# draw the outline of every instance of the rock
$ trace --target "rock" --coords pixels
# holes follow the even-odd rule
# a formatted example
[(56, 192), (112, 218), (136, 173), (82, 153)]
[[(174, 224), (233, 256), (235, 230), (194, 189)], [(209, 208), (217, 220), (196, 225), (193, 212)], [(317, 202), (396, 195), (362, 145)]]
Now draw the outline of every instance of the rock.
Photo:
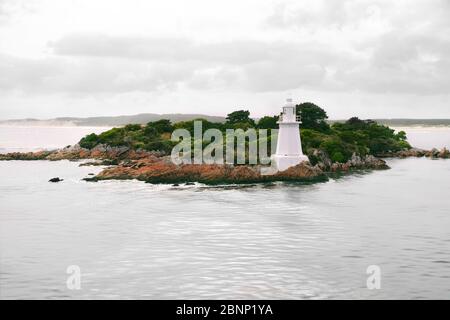
[(353, 154), (351, 159), (344, 163), (333, 163), (330, 167), (328, 171), (331, 172), (347, 172), (354, 169), (389, 169), (389, 167), (384, 160), (378, 158), (371, 155), (364, 156), (360, 156)]
[(279, 172), (273, 175), (262, 175), (260, 166), (242, 165), (235, 166), (231, 165), (207, 164), (196, 165), (190, 164), (175, 165), (166, 158), (150, 158), (145, 159), (125, 161), (114, 167), (106, 168), (96, 176), (85, 181), (93, 181), (113, 179), (136, 179), (152, 183), (159, 183), (192, 185), (196, 182), (208, 184), (236, 184), (279, 181), (298, 181), (325, 180), (326, 178), (322, 170), (317, 167), (313, 167), (307, 162), (305, 162), (282, 172)]
[(107, 152), (107, 146), (103, 144), (100, 144), (96, 145), (93, 149), (92, 147), (92, 151), (97, 151), (103, 153)]
[(439, 153), (440, 153), (438, 149), (437, 148), (433, 148), (430, 152), (430, 156), (433, 158), (437, 158), (439, 157)]
[(57, 177), (50, 179), (49, 182), (55, 183), (63, 181), (63, 179), (58, 178), (60, 177)]
[(79, 167), (88, 166), (99, 166), (103, 165), (103, 161), (90, 161), (88, 162), (84, 162), (80, 164), (79, 163)]
[(355, 153), (353, 153), (351, 158), (348, 162), (350, 166), (355, 167), (360, 167), (364, 165), (364, 163), (361, 157)]
[(188, 186), (195, 185), (195, 183), (191, 182), (186, 182), (185, 185)]
[(431, 153), (432, 152), (417, 148), (410, 148), (412, 149), (407, 149), (394, 152), (390, 152), (384, 153), (379, 155), (379, 157), (394, 157), (399, 158), (416, 157), (431, 156)]
[(341, 164), (339, 163), (333, 163), (330, 168), (331, 173), (332, 172), (335, 172), (342, 171), (341, 168)]
[(379, 158), (375, 157), (371, 155), (367, 155), (364, 160), (364, 164), (365, 168), (370, 169), (389, 169), (389, 167), (385, 161)]
[(174, 184), (171, 186), (177, 187), (180, 185), (178, 184)]
[(22, 153), (16, 152), (4, 154), (0, 154), (0, 160), (7, 160), (5, 161), (12, 160), (24, 160), (28, 161), (35, 160), (44, 160), (51, 155), (57, 151), (38, 151), (36, 152), (30, 152)]
[[(120, 147), (114, 147), (103, 145), (99, 145), (90, 150), (88, 149), (82, 148), (78, 145), (68, 146), (64, 148), (56, 150), (21, 153), (17, 153), (0, 154), (0, 160), (49, 160), (53, 161), (64, 160), (70, 160), (93, 159), (105, 162), (101, 165), (116, 165), (119, 161), (126, 160), (131, 160), (157, 158), (163, 157), (161, 152), (153, 152), (142, 150), (131, 150), (127, 147), (124, 146)], [(95, 163), (91, 163), (88, 165), (95, 165)]]
[(447, 159), (450, 158), (450, 151), (444, 147), (438, 154), (438, 157), (443, 159)]
[[(349, 171), (351, 169), (352, 165), (350, 162), (350, 161), (341, 165), (341, 170), (344, 171)], [(358, 165), (354, 167), (358, 167), (361, 165)]]
[(409, 154), (410, 156), (417, 157), (422, 157), (424, 156), (426, 151), (422, 149), (414, 148), (411, 149), (406, 151), (406, 154)]
[(448, 149), (444, 148), (440, 150), (439, 151), (436, 147), (430, 150), (425, 150), (417, 148), (412, 148), (408, 150), (402, 150), (400, 151), (383, 154), (380, 156), (385, 157), (395, 157), (399, 158), (416, 157), (425, 157), (437, 159), (449, 159), (450, 157), (450, 152)]
[(317, 162), (317, 164), (321, 170), (326, 171), (327, 171), (331, 168), (332, 164), (332, 162), (328, 154), (324, 151), (318, 149), (314, 149), (310, 157), (316, 160)]
[(87, 177), (82, 179), (82, 181), (91, 182), (96, 182), (100, 180), (95, 176), (90, 176), (92, 177)]
[(276, 173), (273, 178), (269, 178), (272, 176), (266, 176), (271, 180), (275, 181), (278, 179), (283, 181), (290, 180), (299, 180), (297, 181), (306, 180), (315, 180), (313, 179), (322, 180), (327, 180), (323, 171), (317, 166), (312, 166), (307, 162), (303, 162), (293, 167), (291, 167), (284, 171)]

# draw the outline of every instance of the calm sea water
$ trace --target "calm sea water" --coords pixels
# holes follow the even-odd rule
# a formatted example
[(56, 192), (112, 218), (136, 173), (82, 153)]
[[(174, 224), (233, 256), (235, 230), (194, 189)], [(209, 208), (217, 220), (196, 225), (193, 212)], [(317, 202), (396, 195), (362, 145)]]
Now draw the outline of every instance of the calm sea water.
[(444, 147), (448, 149), (450, 148), (450, 127), (395, 127), (396, 131), (402, 130), (406, 132), (408, 139), (412, 146), (419, 148), (426, 149), (436, 148), (440, 149)]
[(0, 126), (0, 153), (37, 151), (37, 150), (62, 148), (68, 145), (72, 145), (76, 143), (84, 136), (91, 133), (100, 133), (109, 129), (109, 127), (50, 127), (31, 126), (27, 127), (23, 126)]
[[(176, 298), (245, 299), (398, 298), (450, 298), (450, 160), (393, 159), (388, 161), (392, 169), (351, 175), (314, 185), (279, 184), (239, 187), (173, 186), (153, 185), (135, 181), (82, 182), (82, 178), (101, 169), (97, 167), (79, 167), (77, 162), (20, 161), (0, 162), (0, 299), (27, 298), (148, 298), (159, 299)], [(378, 265), (381, 271), (381, 290), (368, 290), (366, 286), (368, 265)], [(68, 290), (66, 268), (75, 264), (81, 268), (81, 290)], [(47, 179), (57, 176), (65, 179), (62, 183), (50, 184)]]

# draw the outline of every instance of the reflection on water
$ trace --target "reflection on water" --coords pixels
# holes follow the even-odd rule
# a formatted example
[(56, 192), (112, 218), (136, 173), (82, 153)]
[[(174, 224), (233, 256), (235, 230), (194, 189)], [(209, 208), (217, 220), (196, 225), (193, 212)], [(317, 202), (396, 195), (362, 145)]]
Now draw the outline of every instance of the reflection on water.
[[(450, 218), (448, 209), (450, 204), (450, 160), (407, 159), (390, 161), (391, 170), (349, 176), (316, 185), (279, 184), (226, 188), (212, 188), (199, 185), (177, 187), (147, 184), (135, 181), (110, 181), (98, 183), (87, 183), (79, 180), (91, 172), (96, 172), (99, 168), (81, 167), (71, 162), (0, 162), (0, 298), (199, 298), (298, 299), (315, 298), (450, 298)], [(66, 268), (70, 265), (79, 265), (82, 273), (81, 291), (71, 291), (66, 288)], [(382, 273), (381, 290), (367, 290), (366, 285), (368, 265), (379, 265)], [(66, 179), (60, 183), (47, 183), (48, 179), (57, 176)]]

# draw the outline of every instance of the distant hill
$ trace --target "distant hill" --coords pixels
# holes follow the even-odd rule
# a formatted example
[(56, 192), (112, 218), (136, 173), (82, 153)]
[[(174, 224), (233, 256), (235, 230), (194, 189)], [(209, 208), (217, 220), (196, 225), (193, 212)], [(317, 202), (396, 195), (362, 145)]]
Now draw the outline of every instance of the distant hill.
[[(121, 126), (132, 123), (143, 124), (162, 119), (169, 119), (173, 123), (181, 121), (185, 121), (202, 118), (212, 122), (225, 122), (225, 117), (204, 115), (205, 114), (165, 114), (143, 113), (144, 114), (117, 116), (93, 117), (82, 118), (74, 117), (62, 117), (51, 119), (26, 119), (4, 120), (0, 120), (0, 125), (40, 126), (101, 126), (109, 127), (116, 126)], [(450, 126), (450, 119), (372, 119), (379, 123), (394, 127), (423, 126)], [(343, 122), (347, 120), (329, 120), (328, 123)]]
[(121, 116), (97, 117), (78, 118), (74, 117), (62, 117), (51, 119), (42, 120), (40, 119), (27, 119), (5, 120), (0, 121), (0, 125), (11, 125), (34, 126), (103, 126), (107, 127), (114, 126), (120, 126), (132, 123), (141, 124), (145, 124), (151, 121), (154, 121), (162, 119), (168, 119), (175, 123), (175, 122), (191, 120), (199, 118), (202, 118), (212, 122), (224, 122), (226, 117), (213, 116), (198, 114), (160, 114), (146, 113), (142, 114)]
[[(450, 119), (402, 119), (371, 119), (381, 124), (394, 127), (411, 127), (413, 126), (422, 127), (450, 126)], [(330, 120), (329, 123), (340, 122), (344, 122), (347, 120)]]
[(450, 119), (376, 119), (377, 122), (390, 126), (395, 126), (399, 127), (406, 126), (404, 127), (413, 126), (450, 126)]

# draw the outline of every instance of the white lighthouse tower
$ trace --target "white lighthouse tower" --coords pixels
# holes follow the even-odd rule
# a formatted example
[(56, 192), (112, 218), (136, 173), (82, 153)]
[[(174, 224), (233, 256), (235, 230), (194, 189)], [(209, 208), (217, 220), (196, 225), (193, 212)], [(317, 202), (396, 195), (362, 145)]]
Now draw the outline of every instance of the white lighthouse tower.
[(286, 103), (281, 114), (278, 122), (279, 126), (278, 136), (276, 153), (272, 157), (272, 161), (275, 164), (278, 171), (283, 171), (304, 161), (308, 161), (308, 157), (303, 154), (302, 150), (299, 125), (301, 120), (296, 115), (296, 108), (291, 99), (287, 99)]

